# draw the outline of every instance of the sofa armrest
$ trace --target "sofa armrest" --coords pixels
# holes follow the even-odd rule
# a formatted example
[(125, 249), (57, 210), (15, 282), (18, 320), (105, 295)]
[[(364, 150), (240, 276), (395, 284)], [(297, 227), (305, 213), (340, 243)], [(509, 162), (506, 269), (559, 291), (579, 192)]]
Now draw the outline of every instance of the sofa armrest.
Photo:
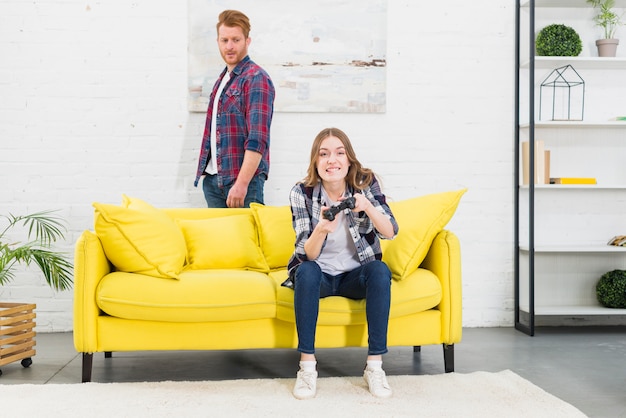
[(442, 339), (445, 344), (453, 344), (461, 341), (462, 333), (462, 286), (460, 242), (455, 234), (444, 229), (434, 238), (428, 253), (420, 267), (430, 270), (440, 279), (442, 288), (442, 299), (439, 305), (442, 322)]
[(75, 347), (78, 352), (91, 353), (97, 351), (97, 321), (100, 311), (96, 303), (96, 289), (101, 279), (111, 271), (111, 265), (106, 256), (99, 238), (92, 231), (84, 231), (76, 242), (74, 256), (74, 317), (73, 334)]

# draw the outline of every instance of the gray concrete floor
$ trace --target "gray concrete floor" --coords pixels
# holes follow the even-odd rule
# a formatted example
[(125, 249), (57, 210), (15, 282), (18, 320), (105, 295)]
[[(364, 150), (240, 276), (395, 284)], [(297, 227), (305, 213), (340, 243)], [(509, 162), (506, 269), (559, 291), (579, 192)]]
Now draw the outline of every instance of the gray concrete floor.
[[(467, 373), (478, 371), (494, 372), (509, 369), (550, 393), (575, 406), (590, 417), (626, 417), (626, 327), (545, 327), (537, 329), (533, 338), (511, 328), (464, 328), (463, 341), (455, 346), (455, 373)], [(245, 350), (241, 351), (187, 352), (139, 352), (113, 353), (113, 358), (105, 359), (102, 353), (94, 354), (92, 382), (120, 382), (178, 380), (212, 380), (258, 378), (294, 378), (297, 369), (298, 355), (294, 350)], [(80, 383), (82, 358), (73, 348), (72, 333), (43, 333), (36, 336), (36, 354), (30, 367), (24, 368), (17, 362), (3, 366), (0, 384), (23, 384)], [(412, 347), (392, 347), (384, 359), (384, 367), (388, 375), (418, 375), (443, 373), (443, 355), (441, 346), (424, 346), (420, 353), (413, 353)], [(359, 348), (317, 350), (319, 376), (356, 376), (362, 374), (366, 352)]]

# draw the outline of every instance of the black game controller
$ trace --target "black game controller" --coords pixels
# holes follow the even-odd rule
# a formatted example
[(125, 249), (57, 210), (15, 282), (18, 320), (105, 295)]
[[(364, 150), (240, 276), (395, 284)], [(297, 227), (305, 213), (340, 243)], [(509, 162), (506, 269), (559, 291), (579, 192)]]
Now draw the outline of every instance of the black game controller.
[(332, 206), (328, 209), (323, 212), (323, 217), (329, 221), (333, 221), (336, 215), (342, 211), (346, 209), (354, 209), (355, 205), (355, 197), (349, 197), (344, 200), (339, 203), (339, 204)]

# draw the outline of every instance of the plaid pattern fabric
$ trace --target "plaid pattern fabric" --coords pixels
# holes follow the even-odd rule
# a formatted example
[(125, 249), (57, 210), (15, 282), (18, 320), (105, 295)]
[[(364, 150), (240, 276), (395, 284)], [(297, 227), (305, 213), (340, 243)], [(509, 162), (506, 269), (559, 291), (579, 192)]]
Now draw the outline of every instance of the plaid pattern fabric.
[[(268, 177), (270, 160), (269, 150), (270, 142), (270, 127), (272, 119), (275, 90), (269, 75), (247, 56), (231, 71), (231, 77), (217, 103), (218, 107), (218, 117), (216, 123), (217, 164), (218, 170), (217, 178), (219, 187), (231, 186), (238, 176), (246, 149), (257, 152), (263, 156), (254, 175), (264, 174)], [(210, 145), (211, 123), (216, 92), (226, 72), (225, 68), (214, 85), (210, 98), (197, 171), (194, 184), (196, 187), (211, 157)]]
[[(321, 183), (313, 187), (305, 187), (302, 183), (298, 183), (290, 191), (290, 202), (292, 214), (292, 222), (296, 235), (295, 250), (288, 264), (288, 268), (290, 272), (301, 263), (308, 260), (304, 249), (304, 245), (319, 221), (322, 206), (328, 206), (323, 200), (322, 196)], [(371, 220), (366, 216), (365, 212), (355, 212), (349, 211), (347, 215), (351, 235), (354, 241), (359, 261), (363, 265), (374, 260), (382, 260), (382, 253), (379, 239), (385, 239), (375, 229)], [(371, 184), (362, 192), (379, 212), (384, 213), (392, 223), (394, 231), (394, 237), (398, 232), (398, 225), (385, 199), (378, 182), (375, 177)], [(348, 197), (353, 195), (354, 190), (347, 190)]]

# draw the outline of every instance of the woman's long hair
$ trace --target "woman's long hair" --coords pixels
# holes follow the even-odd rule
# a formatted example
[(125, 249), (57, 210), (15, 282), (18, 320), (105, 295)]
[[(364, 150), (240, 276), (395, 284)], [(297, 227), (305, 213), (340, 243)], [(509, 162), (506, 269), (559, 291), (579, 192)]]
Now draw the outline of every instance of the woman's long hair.
[(347, 185), (356, 191), (360, 191), (370, 185), (375, 175), (371, 169), (363, 167), (357, 158), (349, 138), (343, 131), (337, 128), (326, 128), (318, 133), (312, 145), (310, 157), (310, 162), (306, 177), (301, 181), (305, 186), (311, 187), (322, 181), (317, 170), (317, 162), (322, 141), (328, 137), (333, 136), (339, 139), (342, 143), (345, 149), (348, 160), (350, 164), (346, 178)]

